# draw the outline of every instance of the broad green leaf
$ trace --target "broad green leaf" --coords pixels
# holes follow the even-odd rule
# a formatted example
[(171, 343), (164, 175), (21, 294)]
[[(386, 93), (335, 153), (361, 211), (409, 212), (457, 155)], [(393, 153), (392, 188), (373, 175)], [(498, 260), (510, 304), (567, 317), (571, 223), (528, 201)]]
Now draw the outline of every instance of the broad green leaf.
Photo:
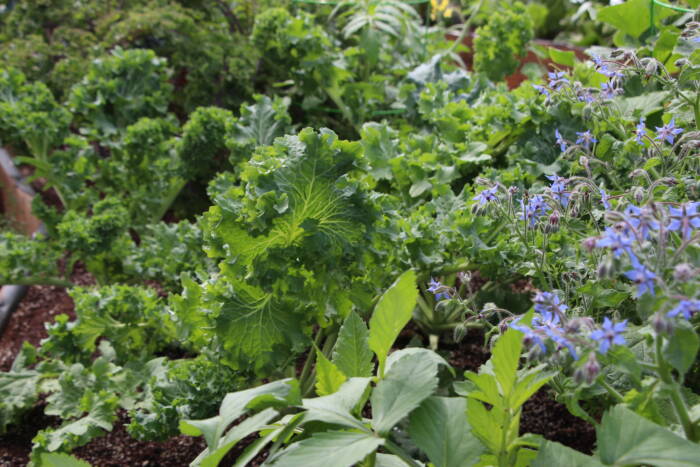
[(556, 466), (579, 467), (602, 467), (602, 464), (596, 459), (556, 442), (546, 441), (541, 446), (537, 456), (531, 465), (533, 467), (552, 467)]
[(500, 387), (502, 395), (507, 398), (511, 392), (517, 376), (517, 372), (522, 348), (523, 334), (518, 331), (510, 329), (497, 340), (492, 353), (491, 362), (493, 370)]
[(378, 453), (376, 457), (375, 467), (409, 467), (407, 463), (402, 460), (398, 456), (394, 455)]
[(369, 346), (376, 354), (379, 362), (380, 376), (383, 375), (385, 361), (388, 353), (399, 333), (410, 320), (415, 306), (418, 294), (416, 286), (416, 276), (412, 269), (402, 274), (384, 294), (379, 301), (370, 320)]
[(216, 467), (224, 456), (242, 439), (253, 433), (257, 432), (266, 427), (268, 423), (279, 414), (274, 409), (268, 408), (244, 420), (230, 429), (222, 439), (218, 441), (218, 447), (214, 449), (207, 448), (190, 464), (194, 466), (209, 467)]
[(494, 414), (489, 412), (481, 402), (471, 398), (467, 398), (467, 419), (474, 433), (489, 450), (491, 452), (495, 452), (499, 451), (502, 429), (495, 419)]
[(488, 373), (483, 372), (479, 374), (472, 372), (465, 372), (467, 378), (479, 389), (468, 392), (468, 396), (482, 401), (494, 406), (501, 406), (503, 402), (501, 395), (499, 393), (498, 385), (495, 377)]
[(428, 358), (421, 354), (407, 354), (394, 363), (388, 370), (384, 378), (379, 381), (372, 394), (371, 401), (373, 415), (372, 426), (378, 433), (385, 435), (403, 418), (420, 405), (423, 400), (432, 395), (438, 384), (437, 372), (438, 366), (435, 360)]
[(550, 381), (556, 372), (552, 371), (548, 372), (543, 371), (544, 369), (544, 364), (540, 368), (532, 369), (525, 375), (520, 375), (514, 387), (513, 393), (511, 395), (509, 404), (511, 408), (517, 409), (522, 405), (545, 384)]
[(483, 449), (482, 445), (471, 433), (471, 429), (467, 421), (466, 412), (467, 403), (465, 398), (429, 397), (410, 415), (409, 434), (417, 446), (426, 453), (430, 461), (437, 467), (467, 467), (476, 463)]
[(304, 399), (302, 403), (303, 408), (307, 410), (305, 417), (305, 421), (315, 420), (366, 430), (360, 421), (351, 413), (362, 400), (366, 397), (365, 392), (370, 382), (369, 378), (356, 378), (351, 378), (342, 385), (339, 390), (329, 395), (316, 398)]
[(348, 377), (368, 377), (372, 375), (373, 367), (372, 361), (373, 355), (368, 343), (368, 338), (369, 334), (366, 324), (358, 314), (352, 311), (346, 318), (340, 330), (338, 337), (333, 353), (332, 361), (343, 374)]
[(555, 63), (569, 67), (573, 67), (575, 63), (575, 55), (573, 51), (567, 51), (558, 49), (553, 47), (549, 47), (548, 52), (550, 59)]
[(426, 348), (418, 347), (409, 347), (392, 352), (387, 359), (385, 368), (387, 373), (395, 363), (407, 355), (420, 355), (420, 358), (431, 360), (438, 366), (442, 365), (450, 370), (454, 370), (452, 368), (446, 360), (434, 351)]
[(327, 467), (331, 465), (335, 467), (351, 467), (373, 452), (380, 446), (384, 444), (384, 439), (368, 433), (346, 432), (336, 432), (332, 431), (317, 433), (306, 439), (292, 445), (280, 454), (279, 460), (273, 461), (271, 465), (278, 467)]
[(348, 378), (338, 369), (336, 365), (329, 361), (322, 351), (317, 350), (316, 365), (316, 391), (319, 396), (335, 393)]
[(622, 404), (614, 407), (604, 414), (601, 424), (597, 430), (597, 435), (599, 454), (601, 460), (604, 464), (617, 466), (646, 464), (661, 467), (685, 467), (698, 464), (700, 457), (700, 445), (680, 437), (669, 430), (650, 421), (628, 410)]
[(217, 416), (202, 420), (180, 420), (180, 429), (182, 433), (192, 436), (198, 436), (203, 435), (211, 452), (218, 448), (225, 431), (233, 421), (246, 413), (247, 409), (260, 409), (272, 406), (280, 406), (297, 405), (301, 403), (298, 381), (288, 379), (277, 381), (242, 391), (227, 394), (222, 402)]
[(89, 467), (92, 465), (87, 462), (65, 453), (43, 453), (40, 457), (41, 461), (40, 463), (41, 467)]
[(680, 34), (676, 31), (669, 29), (664, 29), (660, 34), (658, 39), (656, 40), (653, 51), (653, 57), (665, 64), (672, 55)]
[(682, 374), (686, 373), (694, 362), (700, 345), (700, 339), (691, 325), (684, 321), (680, 321), (669, 340), (664, 347), (663, 352), (664, 358), (676, 369)]
[[(629, 0), (621, 4), (600, 8), (597, 13), (597, 20), (611, 25), (623, 32), (635, 38), (639, 38), (643, 33), (649, 29), (651, 24), (650, 5), (648, 0)], [(674, 14), (672, 10), (656, 6), (655, 9), (655, 22), (658, 26), (660, 20)]]

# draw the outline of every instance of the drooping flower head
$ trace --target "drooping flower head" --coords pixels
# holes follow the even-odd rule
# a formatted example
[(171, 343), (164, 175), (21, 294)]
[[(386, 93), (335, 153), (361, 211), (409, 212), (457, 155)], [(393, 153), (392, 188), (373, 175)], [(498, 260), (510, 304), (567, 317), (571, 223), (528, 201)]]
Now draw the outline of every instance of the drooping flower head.
[[(649, 230), (659, 230), (659, 223), (654, 218), (651, 209), (647, 207), (640, 208), (633, 205), (628, 205), (624, 212), (627, 222), (640, 234), (643, 239), (647, 239), (649, 235)], [(625, 232), (629, 235), (630, 232)]]
[(568, 182), (568, 180), (555, 174), (551, 176), (546, 177), (553, 182), (550, 188), (553, 197), (565, 208), (567, 207), (571, 194), (566, 191), (566, 185)]
[(553, 90), (558, 91), (562, 85), (570, 83), (566, 76), (565, 72), (548, 72), (549, 83), (548, 84), (550, 88), (555, 89)]
[(623, 232), (620, 232), (610, 227), (607, 227), (602, 237), (597, 240), (595, 246), (598, 248), (609, 248), (613, 253), (616, 258), (619, 258), (622, 253), (628, 253), (634, 259), (634, 255), (632, 251), (632, 247), (634, 239), (628, 236)]
[(520, 203), (521, 207), (520, 220), (526, 220), (530, 226), (534, 226), (539, 218), (547, 214), (548, 210), (550, 209), (541, 195), (535, 195), (530, 198), (527, 204), (521, 199)]
[(560, 147), (561, 152), (565, 152), (566, 151), (568, 146), (566, 141), (563, 138), (559, 130), (555, 128), (556, 145), (557, 143)]
[(682, 300), (679, 304), (666, 314), (669, 317), (674, 317), (680, 314), (687, 320), (691, 319), (694, 314), (700, 313), (700, 300)]
[(428, 285), (427, 291), (434, 294), (436, 301), (440, 301), (444, 299), (448, 299), (451, 298), (449, 291), (449, 288), (433, 278), (432, 277)]
[(640, 117), (639, 123), (637, 124), (635, 132), (635, 141), (640, 145), (644, 145), (643, 139), (647, 134), (646, 126), (644, 117)]

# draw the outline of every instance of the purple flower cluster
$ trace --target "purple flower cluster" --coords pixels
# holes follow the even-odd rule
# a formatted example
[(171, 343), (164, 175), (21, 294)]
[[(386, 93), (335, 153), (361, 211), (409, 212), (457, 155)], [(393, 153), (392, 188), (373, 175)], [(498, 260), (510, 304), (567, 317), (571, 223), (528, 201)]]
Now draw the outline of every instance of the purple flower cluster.
[(527, 203), (522, 199), (520, 201), (521, 209), (520, 220), (526, 220), (530, 227), (534, 226), (539, 218), (546, 215), (551, 208), (546, 203), (544, 198), (540, 195), (535, 195), (530, 197)]
[(549, 292), (540, 292), (534, 297), (535, 310), (539, 315), (534, 316), (530, 327), (519, 324), (520, 318), (509, 325), (510, 327), (526, 334), (524, 340), (529, 345), (537, 345), (543, 354), (547, 352), (547, 347), (545, 341), (547, 339), (554, 343), (556, 350), (567, 349), (574, 360), (578, 360), (578, 354), (573, 343), (567, 336), (567, 331), (562, 325), (565, 319), (564, 312), (568, 309), (566, 305), (561, 304), (559, 297)]
[(551, 176), (547, 176), (548, 179), (554, 183), (549, 187), (553, 197), (565, 208), (567, 207), (571, 195), (566, 191), (566, 187), (568, 180), (555, 174)]
[(478, 206), (482, 206), (492, 201), (497, 201), (496, 193), (498, 188), (495, 186), (484, 190), (477, 195), (471, 200), (478, 201)]

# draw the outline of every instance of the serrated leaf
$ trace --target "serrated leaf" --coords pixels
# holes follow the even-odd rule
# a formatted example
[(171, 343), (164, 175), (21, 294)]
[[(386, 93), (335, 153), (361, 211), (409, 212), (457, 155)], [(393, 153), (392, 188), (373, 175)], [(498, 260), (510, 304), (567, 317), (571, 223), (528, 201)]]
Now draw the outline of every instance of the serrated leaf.
[(417, 300), (418, 292), (416, 286), (416, 276), (412, 269), (402, 274), (384, 294), (379, 301), (370, 320), (369, 347), (376, 353), (379, 363), (379, 374), (383, 375), (385, 362), (388, 352), (401, 330), (410, 320)]
[(522, 348), (523, 335), (518, 331), (509, 329), (506, 333), (499, 337), (494, 347), (490, 361), (493, 367), (493, 371), (501, 390), (502, 395), (506, 396), (510, 394), (516, 379)]
[(279, 458), (270, 465), (278, 467), (327, 467), (331, 458), (333, 467), (349, 467), (354, 465), (376, 450), (380, 446), (384, 444), (384, 439), (368, 433), (346, 432), (326, 432), (316, 433), (309, 438), (294, 444), (281, 453)]
[(482, 445), (471, 433), (471, 428), (467, 421), (466, 412), (467, 404), (465, 398), (430, 397), (411, 413), (408, 432), (411, 438), (421, 450), (425, 452), (432, 463), (437, 467), (467, 467), (476, 464), (483, 449)]
[(319, 396), (327, 395), (336, 392), (347, 379), (347, 378), (322, 352), (317, 350), (316, 352), (317, 356), (316, 373), (316, 391)]
[(333, 353), (332, 361), (342, 373), (348, 377), (368, 377), (372, 375), (373, 367), (372, 361), (373, 355), (368, 343), (369, 333), (366, 324), (358, 314), (352, 310), (345, 320), (339, 332), (338, 338)]
[(385, 435), (403, 418), (407, 416), (414, 409), (419, 406), (422, 401), (431, 396), (437, 387), (438, 381), (437, 373), (438, 365), (435, 360), (428, 358), (421, 354), (407, 354), (394, 363), (388, 370), (384, 378), (379, 381), (372, 394), (371, 399), (373, 416), (372, 426), (378, 433)]
[(500, 447), (500, 439), (502, 428), (496, 420), (493, 412), (498, 408), (493, 408), (491, 412), (486, 409), (484, 405), (475, 399), (471, 398), (467, 398), (467, 419), (474, 433), (489, 450), (491, 452), (497, 452)]
[(682, 438), (667, 429), (647, 420), (622, 406), (618, 405), (606, 412), (597, 431), (598, 447), (600, 459), (605, 465), (635, 465), (646, 464), (661, 467), (686, 467), (692, 465), (697, 465), (700, 458), (700, 445)]

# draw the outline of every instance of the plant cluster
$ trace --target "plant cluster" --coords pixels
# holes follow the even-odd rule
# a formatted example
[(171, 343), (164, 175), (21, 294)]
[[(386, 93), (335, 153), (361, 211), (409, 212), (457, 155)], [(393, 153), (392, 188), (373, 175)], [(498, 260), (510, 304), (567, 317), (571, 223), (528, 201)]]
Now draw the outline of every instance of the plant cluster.
[[(208, 446), (192, 465), (217, 465), (235, 447), (240, 467), (266, 452), (266, 465), (301, 466), (355, 466), (696, 465), (700, 455), (700, 340), (697, 329), (700, 312), (700, 25), (674, 10), (632, 24), (624, 15), (639, 7), (636, 0), (598, 9), (601, 21), (618, 29), (613, 40), (627, 49), (592, 49), (586, 62), (552, 48), (546, 53), (558, 65), (512, 91), (504, 83), (558, 2), (471, 2), (468, 9), (442, 0), (416, 7), (397, 0), (365, 0), (326, 5), (152, 0), (105, 2), (12, 2), (0, 19), (7, 30), (0, 67), (0, 138), (43, 186), (33, 210), (45, 222), (46, 234), (32, 240), (12, 232), (0, 232), (0, 282), (69, 286), (76, 317), (57, 316), (40, 347), (25, 345), (8, 372), (0, 373), (0, 432), (12, 431), (40, 398), (62, 424), (41, 430), (33, 440), (32, 463), (39, 466), (71, 460), (61, 455), (112, 429), (120, 410), (130, 414), (129, 434), (140, 439), (162, 439), (179, 433), (204, 437)], [(597, 430), (596, 449), (587, 455), (519, 428), (525, 402), (543, 388)], [(447, 344), (457, 346), (471, 329), (482, 335), (491, 358), (476, 371), (457, 371), (448, 362)], [(473, 42), (474, 72), (458, 67), (471, 21), (479, 25)], [(73, 287), (72, 273), (79, 262), (97, 279), (96, 287)], [(410, 343), (400, 334), (411, 320), (417, 329)], [(460, 30), (446, 24), (467, 18)], [(605, 37), (606, 26), (591, 26)]]

